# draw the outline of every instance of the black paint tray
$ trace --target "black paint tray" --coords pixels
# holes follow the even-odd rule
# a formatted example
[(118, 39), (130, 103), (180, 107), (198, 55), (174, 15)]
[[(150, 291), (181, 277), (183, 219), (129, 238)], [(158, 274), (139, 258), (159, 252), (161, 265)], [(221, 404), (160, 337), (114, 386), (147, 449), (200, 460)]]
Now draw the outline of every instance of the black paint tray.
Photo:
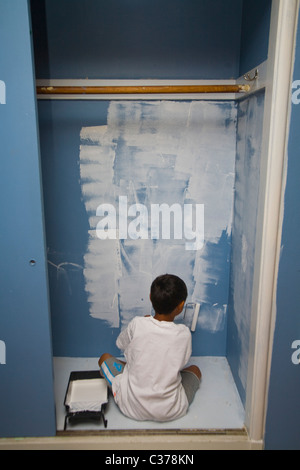
[(103, 419), (104, 427), (107, 428), (107, 421), (104, 416), (105, 407), (108, 400), (108, 390), (106, 382), (100, 375), (99, 369), (95, 371), (76, 371), (71, 372), (65, 397), (64, 403), (67, 412), (65, 417), (64, 430), (66, 430), (68, 421), (74, 424), (79, 421), (94, 420), (99, 420)]

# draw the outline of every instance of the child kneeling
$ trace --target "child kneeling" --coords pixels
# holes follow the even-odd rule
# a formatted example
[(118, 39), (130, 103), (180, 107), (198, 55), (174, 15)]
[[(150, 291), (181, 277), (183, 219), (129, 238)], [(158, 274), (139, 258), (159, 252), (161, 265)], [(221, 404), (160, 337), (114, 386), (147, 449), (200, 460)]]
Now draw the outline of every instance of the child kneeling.
[(200, 384), (201, 373), (198, 367), (194, 365), (184, 368), (190, 358), (192, 350), (191, 332), (185, 325), (174, 323), (174, 318), (182, 312), (187, 295), (187, 289), (184, 281), (174, 275), (165, 274), (156, 278), (151, 285), (150, 298), (155, 312), (155, 316), (135, 317), (120, 334), (116, 342), (118, 348), (124, 351), (126, 362), (121, 361), (106, 352), (99, 358), (100, 373), (106, 380), (113, 393), (114, 399), (120, 409), (126, 416), (138, 420), (169, 421), (185, 415)]

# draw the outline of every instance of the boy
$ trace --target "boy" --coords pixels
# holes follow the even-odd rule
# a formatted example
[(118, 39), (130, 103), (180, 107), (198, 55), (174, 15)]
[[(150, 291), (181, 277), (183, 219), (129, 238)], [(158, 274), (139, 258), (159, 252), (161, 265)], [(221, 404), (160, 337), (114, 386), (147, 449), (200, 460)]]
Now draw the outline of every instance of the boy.
[(193, 365), (183, 369), (191, 355), (191, 332), (185, 325), (174, 323), (174, 318), (182, 312), (187, 295), (187, 289), (185, 283), (178, 276), (166, 274), (156, 278), (151, 285), (150, 298), (155, 312), (155, 316), (135, 317), (120, 334), (116, 342), (119, 349), (123, 350), (127, 362), (120, 361), (107, 353), (103, 354), (99, 360), (100, 372), (112, 390), (115, 401), (123, 413), (128, 417), (139, 420), (169, 421), (185, 415), (189, 405), (192, 401), (200, 383), (201, 373), (198, 367)]

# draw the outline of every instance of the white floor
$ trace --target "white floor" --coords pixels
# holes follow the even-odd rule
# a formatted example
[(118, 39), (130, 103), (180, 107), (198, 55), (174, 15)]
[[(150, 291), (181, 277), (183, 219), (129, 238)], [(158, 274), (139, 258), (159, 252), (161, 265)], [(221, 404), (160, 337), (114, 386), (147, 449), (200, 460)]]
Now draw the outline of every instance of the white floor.
[[(107, 430), (157, 429), (199, 429), (203, 430), (222, 429), (242, 429), (244, 425), (244, 410), (227, 361), (225, 357), (193, 357), (190, 362), (197, 365), (202, 371), (202, 380), (200, 386), (186, 416), (174, 421), (165, 423), (157, 423), (149, 421), (139, 422), (125, 417), (119, 410), (115, 403), (111, 394), (105, 412), (105, 416), (108, 421)], [(69, 378), (71, 371), (98, 370), (97, 358), (78, 358), (54, 357), (54, 373), (56, 408), (57, 431), (63, 430), (66, 411), (64, 405), (64, 400)], [(103, 420), (99, 423), (87, 422), (74, 425), (68, 424), (67, 430), (94, 430), (104, 430)]]

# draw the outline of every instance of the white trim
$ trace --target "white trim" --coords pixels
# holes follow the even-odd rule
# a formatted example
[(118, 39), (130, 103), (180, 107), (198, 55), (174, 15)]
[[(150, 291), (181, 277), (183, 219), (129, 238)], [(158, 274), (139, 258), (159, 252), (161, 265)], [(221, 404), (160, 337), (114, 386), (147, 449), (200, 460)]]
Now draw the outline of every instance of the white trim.
[(246, 424), (251, 440), (263, 440), (270, 369), (270, 355), (272, 351), (273, 339), (273, 329), (276, 312), (276, 305), (275, 300), (282, 220), (282, 192), (284, 184), (286, 155), (291, 99), (291, 89), (299, 0), (273, 0), (272, 7), (268, 62), (266, 78), (266, 87), (261, 170), (259, 203), (257, 223), (256, 253), (255, 260), (252, 315), (247, 387), (246, 412)]
[(3, 450), (109, 450), (117, 452), (124, 450), (150, 450), (151, 452), (155, 450), (173, 450), (178, 451), (182, 450), (183, 455), (186, 451), (201, 450), (263, 450), (263, 441), (251, 441), (247, 435), (229, 434), (199, 433), (198, 435), (190, 433), (179, 435), (173, 435), (161, 433), (155, 434), (139, 432), (140, 433), (131, 433), (105, 434), (91, 435), (87, 434), (79, 436), (65, 436), (34, 438), (25, 438), (21, 439), (7, 438), (0, 439), (0, 451)]

